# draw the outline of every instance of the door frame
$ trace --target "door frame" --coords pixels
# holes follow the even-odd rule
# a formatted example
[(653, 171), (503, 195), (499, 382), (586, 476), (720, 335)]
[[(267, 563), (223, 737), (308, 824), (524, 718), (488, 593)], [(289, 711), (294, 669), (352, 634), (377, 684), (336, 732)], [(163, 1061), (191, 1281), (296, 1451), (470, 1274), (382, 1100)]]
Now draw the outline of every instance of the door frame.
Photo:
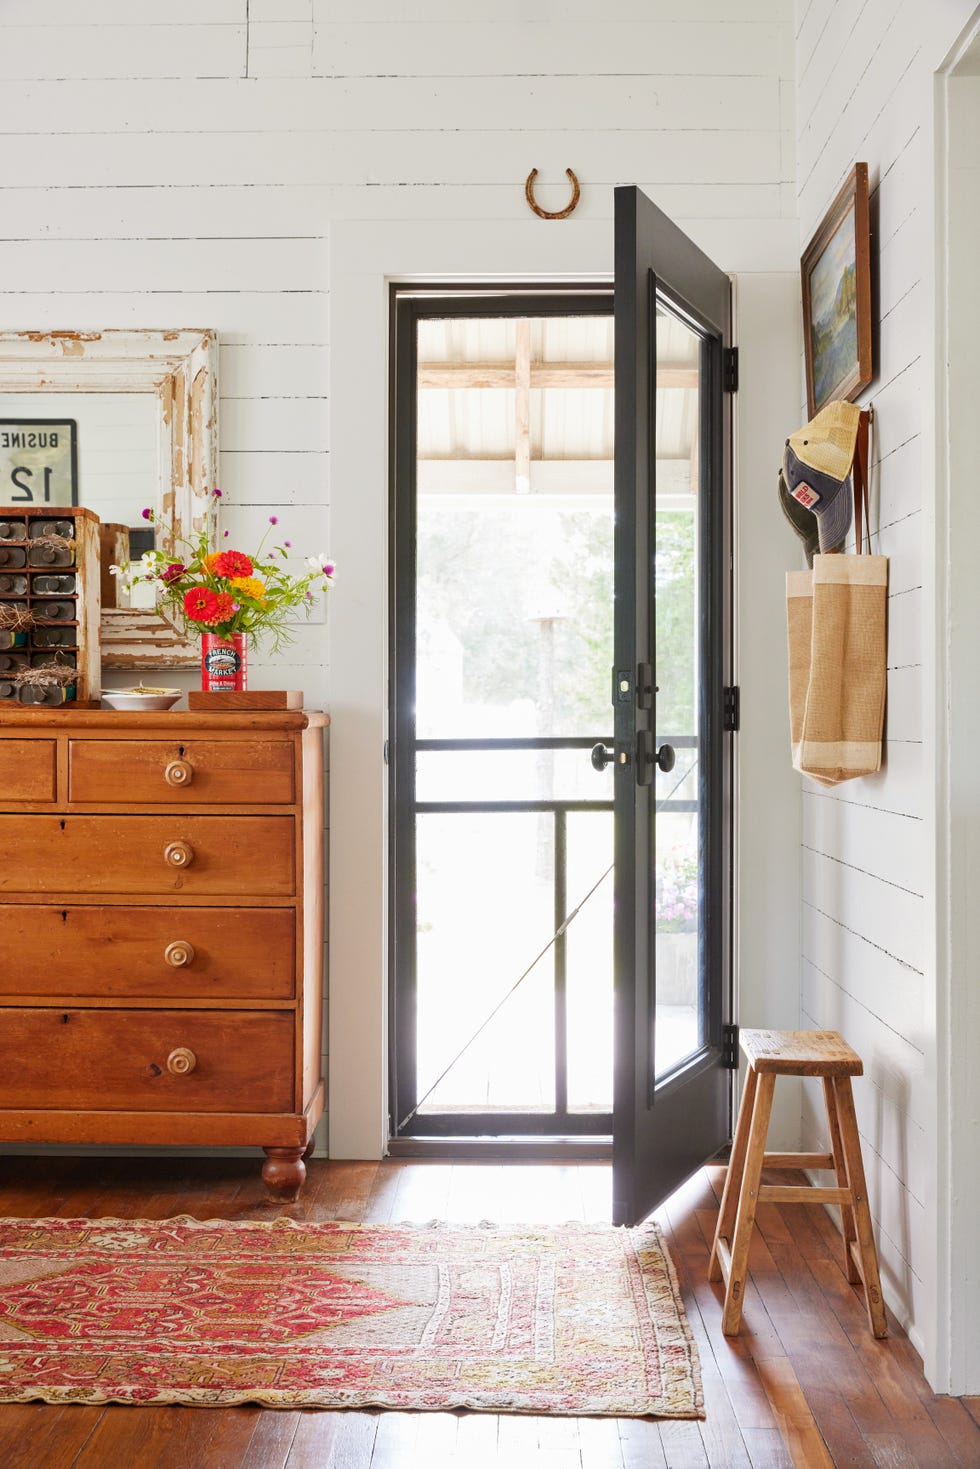
[[(329, 526), (322, 525), (324, 490), (297, 480), (296, 499), (321, 526), (340, 569), (325, 623), (330, 685), (310, 684), (306, 667), (292, 670), (314, 705), (325, 703), (331, 714), (328, 836), (330, 859), (326, 1068), (329, 1108), (317, 1148), (338, 1159), (378, 1159), (385, 1155), (387, 1124), (387, 792), (382, 750), (387, 736), (388, 288), (391, 281), (510, 279), (528, 282), (611, 282), (611, 208), (560, 225), (529, 218), (521, 196), (520, 212), (483, 220), (331, 220), (329, 255)], [(698, 243), (736, 273), (737, 333), (744, 377), (737, 407), (736, 504), (740, 481), (754, 488), (739, 509), (737, 543), (739, 666), (753, 698), (743, 701), (737, 806), (753, 813), (748, 833), (737, 824), (737, 841), (760, 880), (738, 890), (736, 988), (746, 1023), (798, 1024), (800, 903), (798, 781), (785, 758), (785, 692), (771, 670), (783, 667), (785, 644), (780, 586), (762, 590), (762, 571), (782, 566), (792, 539), (755, 487), (766, 484), (780, 453), (783, 425), (799, 418), (798, 241), (779, 249), (776, 235), (761, 272), (756, 235), (733, 231), (730, 220), (698, 220)], [(788, 1147), (798, 1142), (799, 1104), (787, 1084), (785, 1109), (777, 1091), (772, 1134)], [(327, 342), (325, 314), (318, 308), (310, 329), (317, 341)], [(773, 894), (774, 914), (763, 895)]]

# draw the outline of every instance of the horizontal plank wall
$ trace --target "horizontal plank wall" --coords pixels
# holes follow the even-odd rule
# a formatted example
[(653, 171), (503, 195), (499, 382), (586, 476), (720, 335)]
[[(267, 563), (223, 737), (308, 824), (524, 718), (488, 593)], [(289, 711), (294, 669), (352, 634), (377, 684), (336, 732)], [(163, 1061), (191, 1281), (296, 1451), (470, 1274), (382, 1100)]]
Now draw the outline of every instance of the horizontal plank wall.
[[(331, 252), (341, 231), (356, 230), (424, 274), (427, 248), (445, 229), (468, 230), (486, 245), (486, 271), (535, 268), (610, 273), (613, 186), (637, 182), (728, 271), (753, 274), (752, 319), (776, 330), (798, 257), (793, 129), (792, 0), (555, 0), (174, 0), (163, 10), (149, 0), (5, 1), (0, 7), (0, 113), (6, 138), (0, 188), (0, 321), (6, 328), (210, 326), (219, 332), (221, 479), (228, 529), (245, 544), (257, 539), (272, 513), (294, 546), (338, 552), (339, 576), (327, 617), (349, 654), (331, 669), (324, 618), (300, 627), (286, 660), (251, 659), (253, 684), (304, 687), (311, 704), (331, 706), (334, 779), (332, 944), (336, 983), (351, 985), (362, 1029), (333, 1038), (353, 1088), (339, 1084), (338, 1145), (349, 1154), (379, 1149), (377, 1130), (361, 1126), (356, 1082), (378, 1086), (383, 904), (382, 795), (384, 641), (362, 645), (384, 622), (384, 537), (357, 538), (362, 503), (385, 492), (375, 457), (344, 443), (344, 474), (332, 477), (330, 388), (339, 376), (358, 383), (358, 347), (345, 340), (343, 361), (331, 355)], [(753, 955), (771, 971), (759, 981), (795, 1004), (797, 943), (756, 943)], [(577, 170), (584, 190), (576, 215), (560, 225), (533, 218), (524, 202), (524, 178), (538, 167), (537, 199), (548, 210), (567, 202), (566, 167)], [(753, 422), (753, 454), (775, 470), (783, 427), (760, 411)], [(765, 618), (772, 646), (755, 640), (756, 678), (784, 659), (781, 630)], [(383, 375), (363, 386), (384, 448), (384, 388)], [(367, 608), (359, 556), (375, 569), (381, 589)], [(384, 332), (382, 282), (364, 329)], [(352, 540), (346, 563), (330, 532), (342, 524)], [(772, 486), (753, 478), (756, 512)], [(343, 415), (335, 434), (363, 420)]]
[[(801, 240), (805, 246), (857, 159), (869, 163), (873, 274), (877, 278), (874, 381), (859, 401), (875, 408), (873, 550), (890, 558), (886, 752), (881, 774), (827, 790), (803, 781), (803, 936), (802, 1009), (804, 1025), (840, 1029), (864, 1058), (866, 1076), (854, 1088), (886, 1294), (929, 1364), (934, 1364), (937, 1232), (937, 1050), (934, 682), (937, 670), (933, 608), (935, 594), (934, 277), (935, 186), (933, 74), (968, 17), (971, 4), (923, 5), (873, 0), (857, 8), (834, 0), (797, 0), (797, 167)], [(808, 1087), (803, 1104), (807, 1144), (818, 1145), (822, 1100)]]

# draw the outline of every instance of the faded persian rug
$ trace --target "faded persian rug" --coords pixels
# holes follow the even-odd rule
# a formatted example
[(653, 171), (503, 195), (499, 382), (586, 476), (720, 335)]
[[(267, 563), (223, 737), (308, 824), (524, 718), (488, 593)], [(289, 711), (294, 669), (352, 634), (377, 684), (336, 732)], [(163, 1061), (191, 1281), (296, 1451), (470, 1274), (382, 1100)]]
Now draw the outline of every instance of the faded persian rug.
[(523, 1227), (200, 1221), (184, 1217), (161, 1221), (0, 1219), (0, 1402), (98, 1403), (301, 1406), (442, 1410), (460, 1408), (564, 1415), (703, 1417), (699, 1365), (673, 1268), (656, 1224), (629, 1230), (603, 1226)]

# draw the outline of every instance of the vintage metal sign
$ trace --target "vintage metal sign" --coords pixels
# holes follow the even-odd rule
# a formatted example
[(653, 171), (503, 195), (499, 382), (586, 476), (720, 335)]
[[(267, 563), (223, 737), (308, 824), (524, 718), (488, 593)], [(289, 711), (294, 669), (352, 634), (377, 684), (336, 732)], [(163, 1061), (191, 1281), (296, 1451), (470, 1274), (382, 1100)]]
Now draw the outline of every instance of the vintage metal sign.
[(77, 463), (77, 422), (73, 420), (21, 419), (0, 419), (0, 504), (11, 506), (78, 505)]

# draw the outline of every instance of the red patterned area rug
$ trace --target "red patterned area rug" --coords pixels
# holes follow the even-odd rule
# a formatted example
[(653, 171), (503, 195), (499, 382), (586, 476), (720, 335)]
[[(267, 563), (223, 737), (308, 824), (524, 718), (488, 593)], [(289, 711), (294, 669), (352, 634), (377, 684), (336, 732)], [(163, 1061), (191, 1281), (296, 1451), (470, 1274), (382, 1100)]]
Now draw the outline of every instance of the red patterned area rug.
[(301, 1406), (442, 1410), (458, 1408), (542, 1414), (703, 1417), (699, 1365), (671, 1263), (656, 1225), (629, 1230), (605, 1226), (519, 1227), (200, 1222), (184, 1217), (161, 1221), (0, 1219), (0, 1402), (98, 1403)]

